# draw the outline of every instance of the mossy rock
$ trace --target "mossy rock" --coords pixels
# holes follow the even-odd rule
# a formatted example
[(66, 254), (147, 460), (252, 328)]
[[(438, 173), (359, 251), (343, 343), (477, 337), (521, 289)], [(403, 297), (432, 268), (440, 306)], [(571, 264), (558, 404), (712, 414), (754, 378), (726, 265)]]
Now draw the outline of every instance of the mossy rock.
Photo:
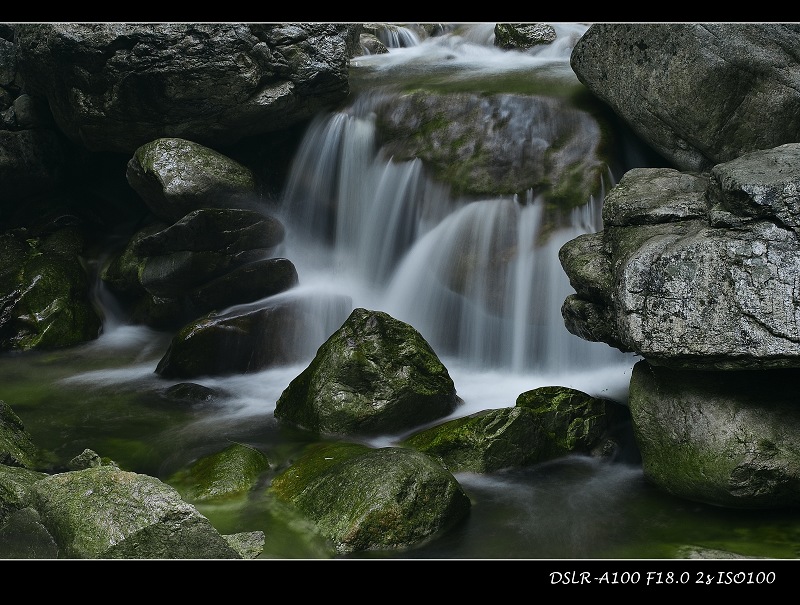
[(449, 373), (431, 347), (413, 327), (382, 312), (356, 308), (344, 323), (320, 348), (309, 366), (289, 384), (276, 403), (275, 416), (278, 420), (315, 432), (331, 434), (366, 434), (397, 433), (441, 418), (451, 413), (461, 402)]
[(272, 481), (270, 492), (295, 506), (316, 524), (322, 534), (329, 538), (338, 552), (347, 553), (375, 550), (404, 550), (423, 544), (452, 527), (468, 515), (471, 505), (470, 500), (452, 474), (435, 458), (407, 448), (390, 447), (374, 449), (361, 444), (345, 443), (320, 443), (310, 446), (306, 453)]
[(233, 443), (222, 451), (199, 459), (188, 468), (180, 470), (167, 481), (179, 490), (185, 499), (192, 502), (201, 502), (233, 498), (245, 494), (255, 486), (261, 474), (270, 467), (267, 456), (254, 447), (238, 443)]
[(404, 446), (440, 458), (451, 472), (466, 472), (487, 473), (506, 468), (525, 466), (541, 460), (540, 445), (542, 438), (542, 428), (537, 414), (523, 406), (482, 411), (471, 415), (445, 422), (414, 434), (400, 443)]

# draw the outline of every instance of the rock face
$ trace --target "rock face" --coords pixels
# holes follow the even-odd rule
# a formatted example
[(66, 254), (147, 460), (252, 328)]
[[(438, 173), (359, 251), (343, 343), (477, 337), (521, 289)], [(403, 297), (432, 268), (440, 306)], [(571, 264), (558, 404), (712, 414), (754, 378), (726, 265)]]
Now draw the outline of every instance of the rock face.
[(800, 363), (800, 299), (794, 295), (800, 275), (796, 260), (800, 247), (793, 205), (800, 183), (800, 144), (787, 144), (777, 148), (749, 153), (713, 168), (709, 175), (687, 175), (671, 169), (638, 169), (628, 172), (608, 195), (603, 208), (604, 232), (575, 239), (562, 247), (559, 258), (577, 293), (566, 300), (562, 309), (568, 330), (590, 340), (602, 341), (626, 351), (633, 351), (654, 363), (679, 368), (708, 369), (748, 369), (797, 367)]
[(52, 193), (62, 180), (65, 162), (65, 149), (55, 132), (41, 129), (16, 131), (0, 130), (0, 179), (4, 185), (0, 193), (0, 208), (24, 197)]
[(357, 51), (360, 28), (357, 24), (189, 24), (63, 23), (59, 24), (25, 24), (16, 26), (19, 69), (30, 92), (47, 99), (58, 127), (75, 142), (92, 151), (131, 153), (138, 147), (160, 137), (182, 137), (207, 145), (229, 145), (254, 134), (275, 131), (311, 117), (320, 109), (344, 98), (349, 91), (347, 67), (349, 58)]
[(797, 406), (796, 387), (799, 370), (709, 372), (671, 369), (651, 365), (642, 360), (634, 368), (631, 379), (629, 404), (637, 440), (641, 448), (645, 476), (670, 493), (691, 500), (735, 508), (770, 508), (797, 506), (800, 502), (800, 410)]
[(798, 209), (800, 135), (798, 45), (800, 29), (796, 24), (599, 24), (591, 26), (575, 47), (570, 61), (580, 80), (605, 102), (672, 165), (665, 169), (631, 169), (605, 197), (602, 232), (579, 237), (563, 246), (559, 257), (575, 291), (562, 306), (565, 325), (573, 334), (643, 356), (632, 373), (629, 401), (632, 422), (646, 477), (664, 490), (688, 499), (731, 508), (796, 507), (799, 481), (794, 387), (800, 362), (800, 327)]
[(721, 23), (679, 24), (593, 24), (574, 46), (570, 63), (578, 78), (595, 94), (602, 99), (646, 141), (678, 169), (690, 171), (708, 170), (714, 165), (732, 160), (749, 151), (771, 148), (800, 139), (800, 25), (775, 23), (749, 24)]
[(341, 327), (320, 348), (309, 366), (289, 384), (277, 401), (274, 414), (277, 419), (315, 432), (337, 434), (366, 434), (397, 433), (446, 416), (461, 402), (449, 373), (424, 338), (412, 327), (382, 312), (356, 308)]

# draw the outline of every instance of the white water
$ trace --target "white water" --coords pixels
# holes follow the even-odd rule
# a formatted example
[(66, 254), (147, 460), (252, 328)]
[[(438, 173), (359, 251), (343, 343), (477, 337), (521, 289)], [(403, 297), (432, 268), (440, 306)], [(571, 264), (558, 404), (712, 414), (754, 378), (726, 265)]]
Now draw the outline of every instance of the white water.
[[(385, 93), (375, 90), (354, 100), (346, 110), (320, 116), (312, 123), (296, 158), (283, 198), (283, 219), (289, 230), (283, 254), (295, 262), (301, 282), (309, 293), (318, 288), (350, 295), (354, 306), (382, 310), (414, 326), (429, 341), (449, 369), (466, 404), (456, 415), (493, 407), (511, 406), (522, 391), (554, 383), (625, 401), (633, 359), (604, 344), (586, 342), (566, 331), (560, 311), (564, 299), (573, 292), (556, 256), (561, 245), (580, 234), (601, 229), (598, 212), (602, 200), (587, 199), (587, 205), (574, 213), (572, 224), (550, 236), (543, 245), (534, 241), (544, 212), (542, 202), (530, 193), (524, 201), (514, 197), (474, 200), (454, 199), (447, 186), (429, 179), (420, 160), (394, 162), (377, 148), (371, 103)], [(461, 34), (430, 38), (415, 46), (392, 49), (389, 54), (360, 58), (373, 68), (433, 60), (447, 48), (449, 64), (462, 62), (487, 69), (514, 70), (544, 61), (564, 66), (581, 26), (562, 26), (559, 43), (532, 53), (501, 51), (492, 46), (487, 24), (479, 24)], [(546, 123), (532, 126), (546, 132)]]
[[(543, 245), (535, 240), (543, 210), (541, 200), (534, 196), (471, 200), (452, 198), (448, 187), (429, 178), (420, 160), (394, 162), (377, 148), (371, 103), (385, 93), (377, 90), (356, 98), (346, 110), (321, 115), (311, 124), (295, 158), (282, 200), (281, 218), (287, 228), (287, 238), (275, 255), (288, 258), (297, 266), (300, 286), (279, 296), (299, 298), (319, 306), (319, 325), (311, 327), (300, 344), (309, 358), (346, 316), (341, 309), (326, 309), (324, 293), (349, 296), (353, 306), (384, 311), (412, 325), (425, 337), (446, 365), (464, 402), (453, 415), (458, 417), (484, 409), (513, 406), (519, 393), (544, 385), (566, 386), (625, 402), (633, 359), (602, 343), (587, 342), (567, 332), (560, 311), (564, 299), (573, 292), (556, 256), (562, 244), (582, 233), (600, 229), (599, 210), (602, 200), (591, 199), (573, 215), (572, 224), (551, 235)], [(569, 50), (585, 28), (576, 24), (559, 25), (559, 41), (529, 52), (502, 51), (492, 46), (492, 24), (477, 24), (459, 32), (392, 49), (389, 54), (360, 57), (352, 63), (368, 62), (371, 69), (429, 66), (441, 61), (469, 72), (530, 70), (545, 67), (568, 71)], [(231, 414), (270, 414), (283, 389), (306, 365), (302, 364), (241, 376), (196, 380), (231, 393)], [(152, 367), (127, 369), (129, 379), (152, 380)], [(96, 346), (108, 346), (120, 340), (120, 332), (109, 328)], [(125, 326), (123, 339), (137, 339)], [(103, 380), (94, 373), (84, 379)], [(546, 132), (547, 123), (533, 126)]]

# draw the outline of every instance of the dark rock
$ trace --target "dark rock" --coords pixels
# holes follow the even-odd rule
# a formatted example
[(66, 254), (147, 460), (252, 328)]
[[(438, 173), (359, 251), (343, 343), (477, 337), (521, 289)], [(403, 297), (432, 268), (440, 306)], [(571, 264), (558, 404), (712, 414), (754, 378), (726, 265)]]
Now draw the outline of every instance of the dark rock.
[(298, 299), (267, 303), (232, 311), (221, 315), (212, 314), (189, 323), (176, 334), (167, 351), (157, 365), (156, 372), (164, 378), (192, 378), (203, 376), (256, 372), (271, 366), (294, 363), (306, 358), (309, 353), (307, 345), (318, 324), (319, 305), (327, 305), (332, 317), (341, 318), (353, 307), (348, 297), (334, 297), (320, 301)]
[(168, 223), (175, 223), (192, 211), (204, 208), (244, 208), (258, 199), (258, 187), (255, 176), (251, 170), (217, 151), (197, 143), (179, 138), (161, 138), (138, 147), (127, 165), (126, 176), (129, 184), (141, 197), (156, 217)]
[(231, 145), (254, 134), (276, 131), (307, 119), (345, 98), (349, 92), (348, 61), (357, 52), (361, 25), (342, 23), (255, 24), (239, 23), (167, 23), (145, 24), (115, 23), (34, 23), (15, 25), (19, 69), (30, 93), (47, 99), (59, 128), (74, 142), (93, 152), (131, 153), (141, 145), (165, 136), (181, 137), (209, 146)]
[(309, 366), (289, 384), (276, 402), (275, 417), (281, 421), (316, 432), (340, 434), (363, 434), (394, 433), (413, 428), (448, 415), (461, 403), (450, 375), (428, 343), (412, 326), (393, 318), (386, 313), (359, 308), (354, 310), (344, 323), (320, 348)]

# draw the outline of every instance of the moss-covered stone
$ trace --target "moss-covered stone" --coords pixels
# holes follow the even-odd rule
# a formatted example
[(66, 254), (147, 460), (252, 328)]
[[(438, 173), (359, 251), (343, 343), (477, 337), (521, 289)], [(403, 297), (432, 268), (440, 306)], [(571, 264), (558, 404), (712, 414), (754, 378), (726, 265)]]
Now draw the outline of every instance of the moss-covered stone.
[(0, 464), (11, 466), (22, 467), (31, 469), (36, 468), (41, 460), (42, 454), (26, 430), (21, 420), (9, 405), (4, 401), (0, 400)]
[(58, 546), (46, 527), (42, 524), (37, 511), (29, 506), (15, 511), (9, 516), (5, 524), (0, 523), (0, 559), (58, 559), (59, 551)]
[(445, 94), (419, 90), (387, 100), (376, 109), (377, 137), (386, 154), (398, 161), (420, 158), (436, 179), (447, 183), (455, 194), (471, 196), (497, 196), (520, 194), (530, 190), (542, 196), (549, 205), (563, 213), (589, 202), (591, 196), (599, 194), (608, 162), (604, 132), (596, 117), (564, 102), (545, 95), (453, 93)]
[(24, 230), (4, 234), (0, 245), (8, 257), (0, 266), (0, 296), (4, 309), (0, 321), (0, 348), (7, 350), (51, 349), (67, 347), (97, 338), (101, 328), (101, 320), (90, 299), (87, 273), (79, 254), (83, 245), (82, 236), (75, 230), (66, 228), (40, 238), (28, 237)]
[(451, 413), (461, 401), (449, 373), (425, 339), (411, 326), (392, 317), (386, 313), (356, 308), (342, 325), (320, 348), (309, 366), (289, 384), (276, 402), (275, 417), (281, 421), (316, 432), (334, 434), (364, 434), (395, 433), (430, 422)]
[(634, 366), (631, 377), (629, 403), (635, 436), (640, 446), (644, 476), (660, 488), (676, 496), (717, 506), (744, 509), (795, 507), (800, 503), (800, 441), (800, 411), (797, 406), (796, 387), (800, 373), (797, 369), (758, 372), (750, 371), (706, 371), (673, 369), (640, 361)]
[(109, 465), (50, 475), (32, 486), (34, 497), (33, 507), (39, 512), (42, 522), (57, 542), (63, 558), (124, 559), (139, 559), (160, 558), (167, 559), (204, 558), (237, 559), (242, 558), (197, 509), (182, 500), (175, 489), (151, 476), (123, 471)]
[(538, 417), (538, 422), (542, 428), (541, 459), (554, 458), (573, 453), (590, 453), (596, 448), (603, 447), (609, 435), (609, 431), (612, 424), (609, 419), (609, 406), (620, 406), (612, 402), (591, 396), (579, 390), (561, 386), (545, 386), (520, 394), (516, 401), (516, 406), (531, 409)]
[(545, 23), (496, 23), (494, 28), (495, 40), (494, 45), (504, 49), (509, 49), (526, 50), (539, 45), (545, 44), (549, 44), (556, 40), (557, 35), (553, 26)]
[(123, 249), (113, 255), (101, 272), (101, 279), (113, 293), (124, 300), (134, 300), (146, 294), (146, 291), (142, 285), (140, 276), (144, 267), (146, 256), (138, 252), (138, 242), (164, 229), (166, 225), (160, 222), (155, 222), (141, 229), (134, 234)]
[(168, 482), (179, 490), (184, 498), (192, 502), (200, 502), (226, 499), (241, 496), (254, 487), (263, 471), (269, 469), (269, 461), (266, 455), (254, 447), (238, 443), (234, 443), (220, 452), (201, 458), (186, 469), (182, 469), (171, 477)]
[(155, 216), (169, 223), (176, 222), (193, 210), (211, 207), (243, 207), (257, 197), (257, 181), (251, 170), (219, 152), (194, 142), (178, 138), (160, 138), (139, 147), (128, 164), (126, 174), (129, 183), (143, 199)]
[(445, 422), (414, 434), (399, 444), (440, 458), (451, 472), (469, 472), (486, 473), (505, 468), (524, 466), (543, 460), (539, 450), (542, 439), (542, 429), (537, 415), (525, 406), (482, 411), (471, 415)]
[(32, 486), (38, 481), (46, 478), (48, 474), (16, 466), (9, 466), (5, 464), (0, 464), (0, 527), (4, 524), (13, 512), (33, 504)]
[(273, 479), (270, 491), (283, 500), (290, 502), (316, 523), (321, 533), (329, 538), (339, 552), (346, 553), (372, 550), (405, 549), (419, 545), (451, 527), (467, 515), (471, 505), (469, 498), (453, 476), (434, 458), (407, 448), (392, 447), (373, 449), (360, 444), (342, 443), (320, 443), (309, 447), (308, 451), (290, 467)]

